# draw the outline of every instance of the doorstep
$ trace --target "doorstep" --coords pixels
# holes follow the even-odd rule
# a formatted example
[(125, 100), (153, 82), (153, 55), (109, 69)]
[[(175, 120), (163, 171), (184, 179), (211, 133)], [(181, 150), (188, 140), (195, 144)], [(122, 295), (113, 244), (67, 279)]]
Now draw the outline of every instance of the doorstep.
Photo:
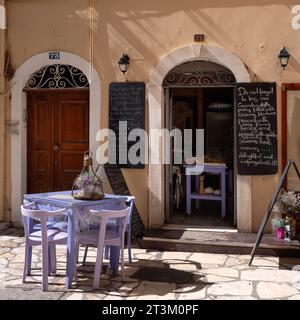
[[(211, 230), (189, 226), (175, 226), (166, 225), (161, 228), (151, 230), (145, 234), (143, 238), (138, 241), (141, 248), (146, 249), (151, 249), (171, 251), (181, 251), (214, 253), (233, 254), (250, 254), (256, 241), (257, 233), (243, 233), (239, 232), (235, 229), (211, 229)], [(273, 234), (265, 234), (259, 247), (257, 254), (268, 255), (291, 256), (300, 256), (300, 244), (299, 240), (290, 241), (277, 239)]]
[(0, 222), (0, 231), (5, 231), (11, 227), (11, 223), (9, 222)]

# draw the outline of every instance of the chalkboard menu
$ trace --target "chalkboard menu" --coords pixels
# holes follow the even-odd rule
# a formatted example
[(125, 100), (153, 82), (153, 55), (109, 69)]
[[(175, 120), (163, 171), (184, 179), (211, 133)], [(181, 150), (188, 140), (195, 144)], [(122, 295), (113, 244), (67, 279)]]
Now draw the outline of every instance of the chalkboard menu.
[(277, 130), (277, 114), (276, 91), (276, 83), (237, 83), (235, 92), (237, 137), (237, 170), (239, 175), (267, 175), (276, 174), (278, 170)]
[[(125, 195), (129, 196), (131, 194), (130, 193), (125, 180), (123, 176), (122, 172), (119, 166), (110, 164), (105, 164), (104, 167), (105, 172), (109, 181), (111, 187), (114, 194), (121, 195)], [(138, 211), (135, 205), (134, 207), (131, 220), (131, 226), (132, 236), (135, 237), (140, 237), (144, 234), (145, 228), (141, 219)]]
[[(144, 149), (145, 145), (138, 136), (134, 141), (128, 141), (128, 134), (134, 129), (144, 129), (145, 127), (144, 119), (145, 113), (145, 84), (142, 82), (112, 82), (109, 87), (109, 129), (113, 130), (116, 136), (116, 153), (111, 149), (112, 145), (110, 143), (110, 159), (115, 156), (116, 162), (121, 168), (145, 168), (144, 161), (140, 156), (146, 153), (141, 153), (139, 148), (135, 148), (137, 157), (139, 161), (135, 163), (128, 161), (128, 152), (132, 146), (139, 142)], [(122, 121), (123, 129), (120, 129), (120, 121)], [(127, 127), (127, 133), (124, 127), (125, 122)], [(120, 150), (124, 156), (120, 156), (119, 151)], [(124, 141), (125, 138), (127, 141), (127, 147)]]

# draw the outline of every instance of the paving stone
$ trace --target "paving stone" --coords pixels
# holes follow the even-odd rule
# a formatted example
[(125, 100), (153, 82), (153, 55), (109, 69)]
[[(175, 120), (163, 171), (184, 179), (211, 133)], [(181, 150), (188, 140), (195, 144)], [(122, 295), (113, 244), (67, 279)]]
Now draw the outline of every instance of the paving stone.
[(245, 263), (244, 262), (244, 261), (240, 259), (233, 257), (229, 257), (226, 261), (225, 265), (229, 267), (232, 267), (237, 266)]
[(134, 257), (135, 258), (139, 260), (154, 260), (156, 259), (155, 256), (152, 255), (147, 253), (138, 253), (140, 254), (135, 254)]
[(293, 296), (288, 298), (288, 300), (300, 300), (300, 294), (295, 295)]
[(193, 264), (186, 263), (184, 264), (170, 264), (170, 268), (178, 270), (187, 271), (196, 271), (197, 269), (197, 267)]
[(257, 286), (257, 293), (260, 298), (266, 299), (285, 298), (289, 296), (295, 295), (299, 293), (299, 291), (289, 285), (285, 283), (281, 283), (263, 282), (259, 282)]
[(187, 257), (191, 254), (188, 252), (177, 252), (169, 251), (171, 252), (166, 251), (162, 253), (161, 259), (164, 260), (181, 260), (186, 261)]
[(270, 259), (263, 259), (255, 258), (252, 263), (252, 267), (257, 267), (262, 268), (260, 267), (274, 268), (278, 269), (279, 264), (279, 260), (275, 261)]
[(127, 292), (131, 291), (137, 287), (140, 283), (141, 282), (136, 281), (134, 282), (126, 283), (122, 285), (119, 289), (121, 292)]
[(261, 281), (280, 282), (291, 282), (297, 272), (298, 271), (280, 270), (279, 270), (257, 269), (253, 270), (249, 270), (241, 271), (241, 280)]
[(241, 270), (251, 270), (251, 267), (248, 266), (248, 264), (243, 264), (239, 265), (230, 267), (240, 271)]
[(220, 275), (218, 276), (229, 277), (235, 278), (239, 277), (239, 271), (231, 268), (216, 268), (214, 269), (205, 269), (201, 270), (202, 273), (207, 274)]
[(291, 282), (291, 286), (296, 289), (299, 290), (300, 293), (300, 271), (296, 271), (298, 272), (293, 272), (293, 276), (294, 275)]
[(131, 292), (128, 298), (130, 300), (163, 300), (165, 299), (170, 300), (175, 300), (175, 284), (166, 283), (162, 282), (157, 282), (143, 281), (140, 285)]
[(252, 296), (216, 296), (210, 299), (214, 300), (258, 300)]
[(11, 249), (9, 248), (0, 247), (0, 257), (3, 253), (4, 254), (11, 251)]
[(215, 284), (213, 283), (226, 282), (232, 281), (234, 280), (233, 278), (220, 276), (218, 275), (208, 274), (203, 278), (203, 282), (204, 281), (208, 283)]
[(0, 267), (3, 268), (1, 267), (6, 267), (8, 264), (8, 260), (5, 258), (0, 258)]
[(15, 255), (9, 252), (2, 254), (0, 256), (3, 260), (3, 258), (9, 260), (7, 261), (11, 261), (15, 256)]
[(106, 296), (105, 294), (95, 293), (84, 293), (83, 296), (83, 300), (103, 300), (107, 297)]
[[(15, 256), (10, 262), (13, 263), (24, 263), (25, 259), (24, 253), (20, 253), (16, 255)], [(32, 263), (40, 262), (39, 261), (39, 259), (37, 255), (36, 254), (32, 254)]]
[(176, 299), (181, 300), (196, 300), (205, 298), (206, 290), (206, 284), (203, 284), (199, 285), (184, 285), (174, 291), (176, 295)]
[(82, 300), (83, 298), (83, 294), (81, 293), (74, 293), (70, 295), (69, 295), (66, 300)]
[(9, 240), (5, 241), (2, 241), (1, 239), (1, 247), (11, 248), (15, 248), (19, 245), (18, 244), (14, 242)]
[(224, 254), (219, 254), (201, 253), (193, 253), (189, 258), (190, 262), (191, 261), (199, 262), (200, 263), (221, 265), (224, 264), (227, 258), (228, 257)]
[(41, 286), (33, 287), (29, 288), (24, 286), (25, 287), (19, 288), (5, 288), (5, 290), (0, 290), (0, 300), (57, 300), (61, 298), (64, 292), (50, 291), (43, 292)]
[(296, 265), (292, 267), (292, 270), (295, 271), (300, 271), (300, 265)]
[(207, 292), (210, 295), (220, 296), (221, 295), (244, 296), (251, 296), (253, 290), (253, 286), (251, 282), (247, 281), (234, 281), (232, 282), (225, 282), (218, 284), (214, 284), (208, 287)]

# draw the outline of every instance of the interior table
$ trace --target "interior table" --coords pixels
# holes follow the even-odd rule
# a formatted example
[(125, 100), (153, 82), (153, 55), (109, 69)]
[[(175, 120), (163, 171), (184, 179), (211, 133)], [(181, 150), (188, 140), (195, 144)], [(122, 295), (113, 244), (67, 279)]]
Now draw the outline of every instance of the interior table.
[[(215, 164), (193, 165), (189, 165), (185, 166), (186, 182), (186, 210), (187, 214), (191, 214), (191, 201), (196, 199), (196, 208), (199, 209), (199, 200), (212, 200), (221, 201), (221, 212), (222, 218), (225, 218), (226, 214), (226, 165), (221, 163), (219, 164)], [(221, 193), (220, 195), (210, 194), (199, 194), (199, 176), (204, 173), (211, 173), (220, 174), (221, 178), (220, 183), (220, 189)], [(196, 192), (192, 192), (192, 176), (196, 176)]]
[[(67, 230), (68, 234), (67, 247), (67, 259), (66, 282), (66, 288), (71, 288), (75, 274), (76, 238), (77, 233), (80, 232), (80, 228), (88, 229), (89, 209), (98, 210), (121, 210), (126, 208), (126, 201), (130, 201), (131, 196), (124, 196), (105, 194), (105, 197), (101, 200), (92, 201), (86, 200), (78, 200), (73, 198), (70, 191), (60, 191), (56, 192), (42, 193), (24, 195), (24, 204), (31, 202), (34, 202), (38, 208), (46, 210), (54, 210), (62, 208), (67, 208)], [(118, 257), (112, 256), (110, 258), (111, 267), (115, 273), (118, 268)], [(32, 231), (35, 222), (31, 219), (29, 224), (30, 232)], [(116, 249), (111, 255), (117, 252)], [(31, 258), (31, 251), (29, 255)]]

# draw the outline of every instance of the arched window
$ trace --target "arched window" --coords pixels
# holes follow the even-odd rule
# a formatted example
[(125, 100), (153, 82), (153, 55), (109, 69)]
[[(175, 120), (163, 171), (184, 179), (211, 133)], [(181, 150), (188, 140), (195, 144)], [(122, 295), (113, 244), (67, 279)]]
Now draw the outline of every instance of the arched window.
[(236, 82), (235, 76), (230, 70), (223, 66), (213, 62), (201, 60), (195, 60), (197, 61), (192, 61), (181, 64), (172, 69), (166, 76), (163, 82), (163, 87), (202, 87), (225, 86), (234, 86)]
[(48, 89), (71, 88), (89, 88), (89, 83), (87, 78), (80, 69), (77, 68), (70, 65), (62, 64), (55, 64), (49, 65), (43, 67), (31, 75), (24, 89)]

